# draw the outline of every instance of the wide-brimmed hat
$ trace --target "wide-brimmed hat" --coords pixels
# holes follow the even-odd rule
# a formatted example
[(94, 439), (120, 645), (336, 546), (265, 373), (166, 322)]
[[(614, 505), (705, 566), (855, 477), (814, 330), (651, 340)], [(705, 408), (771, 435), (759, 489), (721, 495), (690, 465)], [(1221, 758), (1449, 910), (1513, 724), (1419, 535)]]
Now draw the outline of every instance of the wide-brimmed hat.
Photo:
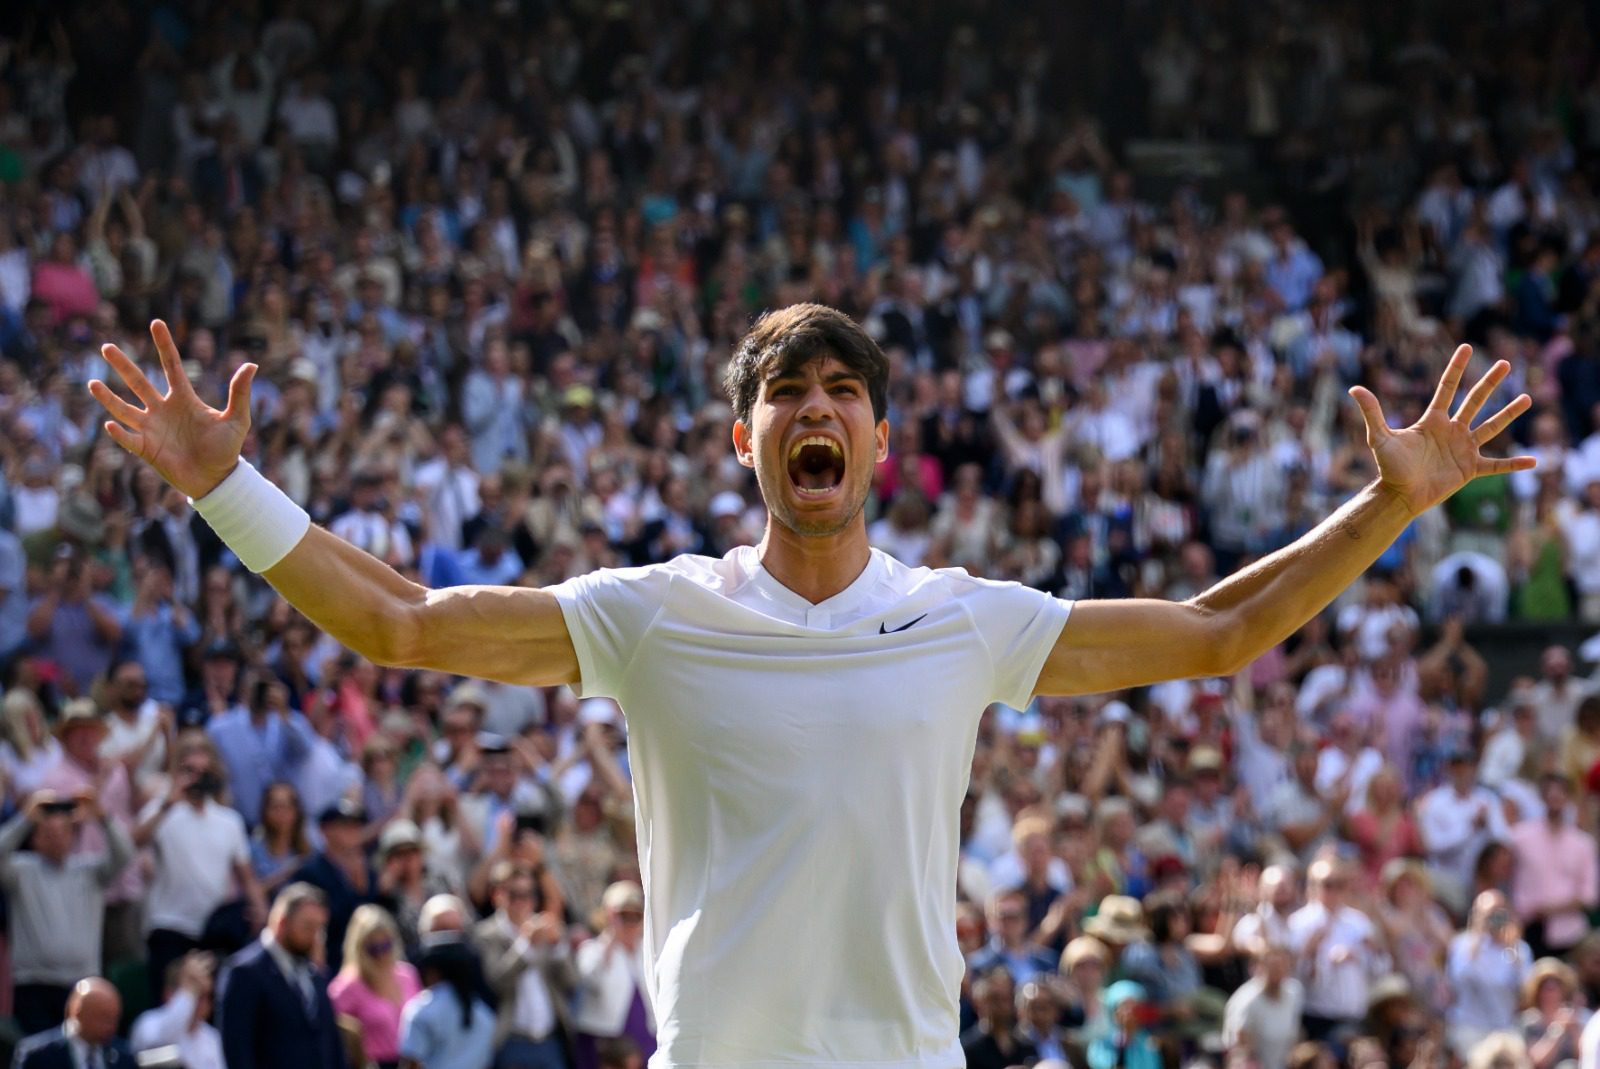
[(1554, 980), (1561, 984), (1568, 998), (1578, 990), (1578, 978), (1574, 968), (1557, 958), (1545, 957), (1534, 963), (1522, 987), (1522, 1002), (1525, 1008), (1534, 1008), (1541, 986), (1548, 980)]
[(82, 726), (91, 726), (103, 732), (109, 730), (103, 712), (91, 698), (78, 698), (65, 703), (55, 727), (55, 732), (58, 737), (63, 736), (71, 729)]
[(1084, 924), (1084, 932), (1104, 942), (1123, 945), (1148, 939), (1150, 933), (1145, 924), (1143, 909), (1139, 901), (1129, 896), (1119, 895), (1109, 895), (1102, 899), (1097, 913)]
[(631, 881), (624, 880), (613, 883), (607, 888), (602, 897), (602, 906), (607, 909), (616, 911), (631, 910), (642, 910), (644, 905), (643, 892), (639, 885)]

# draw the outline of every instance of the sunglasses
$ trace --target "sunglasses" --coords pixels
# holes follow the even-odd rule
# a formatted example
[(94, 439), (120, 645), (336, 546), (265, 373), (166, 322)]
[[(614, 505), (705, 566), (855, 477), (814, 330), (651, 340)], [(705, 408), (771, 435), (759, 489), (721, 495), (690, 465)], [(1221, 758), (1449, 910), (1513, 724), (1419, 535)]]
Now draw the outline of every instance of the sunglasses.
[(372, 957), (381, 957), (391, 952), (394, 947), (393, 941), (389, 939), (372, 940), (366, 944), (365, 949), (366, 953)]
[(630, 923), (642, 923), (643, 915), (641, 911), (620, 911), (617, 915), (620, 920)]

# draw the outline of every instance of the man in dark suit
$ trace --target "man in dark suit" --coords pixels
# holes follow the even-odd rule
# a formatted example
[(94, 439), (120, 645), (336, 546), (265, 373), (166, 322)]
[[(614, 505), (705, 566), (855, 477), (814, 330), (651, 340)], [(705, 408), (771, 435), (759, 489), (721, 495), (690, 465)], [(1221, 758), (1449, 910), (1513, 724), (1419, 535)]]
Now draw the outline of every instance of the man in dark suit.
[(322, 892), (307, 883), (293, 883), (283, 890), (274, 903), (261, 938), (229, 959), (219, 979), (218, 1019), (225, 1059), (229, 1069), (345, 1069), (346, 1063), (334, 1011), (326, 992), (328, 974), (310, 960), (327, 927), (328, 911)]
[(12, 1069), (131, 1069), (136, 1063), (131, 1050), (116, 1034), (121, 1014), (121, 1000), (116, 988), (104, 979), (93, 977), (78, 981), (69, 997), (64, 1025), (27, 1038), (15, 1050)]

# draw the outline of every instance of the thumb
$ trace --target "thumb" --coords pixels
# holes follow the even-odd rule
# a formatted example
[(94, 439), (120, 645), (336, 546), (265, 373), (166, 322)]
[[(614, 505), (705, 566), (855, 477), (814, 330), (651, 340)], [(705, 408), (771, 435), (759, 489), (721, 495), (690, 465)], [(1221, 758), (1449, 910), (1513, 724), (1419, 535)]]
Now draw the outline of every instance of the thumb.
[(1349, 395), (1357, 402), (1367, 427), (1369, 443), (1375, 444), (1392, 433), (1387, 425), (1380, 405), (1377, 399), (1366, 387), (1357, 385), (1350, 388)]
[(250, 419), (250, 389), (259, 368), (256, 363), (245, 363), (238, 368), (229, 383), (227, 405), (222, 417), (231, 422), (241, 422), (247, 429)]

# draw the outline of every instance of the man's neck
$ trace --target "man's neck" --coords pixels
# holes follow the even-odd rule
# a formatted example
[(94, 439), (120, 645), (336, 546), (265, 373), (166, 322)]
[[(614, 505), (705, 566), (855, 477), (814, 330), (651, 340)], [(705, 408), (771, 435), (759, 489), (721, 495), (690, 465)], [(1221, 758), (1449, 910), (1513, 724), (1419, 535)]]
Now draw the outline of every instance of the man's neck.
[(802, 536), (770, 520), (758, 551), (762, 566), (781, 584), (814, 605), (832, 598), (850, 586), (862, 574), (870, 559), (870, 545), (867, 539), (864, 518), (858, 516), (845, 530), (834, 536)]

